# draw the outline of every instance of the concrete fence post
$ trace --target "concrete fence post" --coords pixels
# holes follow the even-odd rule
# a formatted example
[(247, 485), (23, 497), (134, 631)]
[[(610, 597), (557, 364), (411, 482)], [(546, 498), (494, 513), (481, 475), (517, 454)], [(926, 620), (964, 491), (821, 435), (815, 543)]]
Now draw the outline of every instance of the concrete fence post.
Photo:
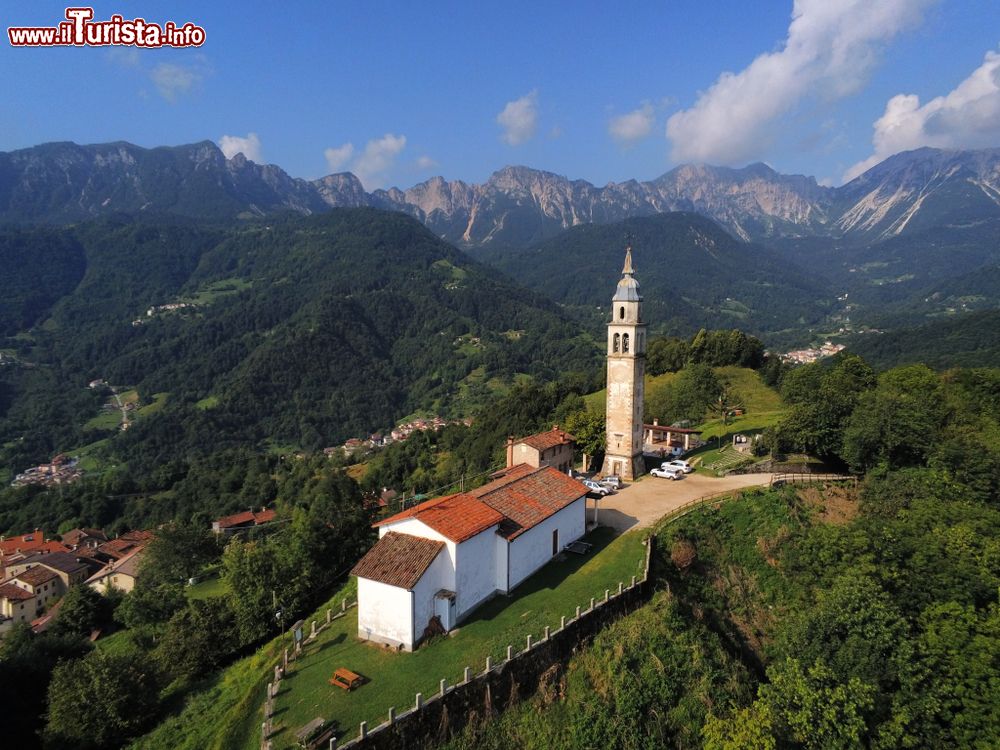
[(262, 741), (266, 741), (268, 736), (267, 727), (267, 723), (266, 721), (262, 723), (261, 732), (262, 730)]
[(485, 672), (488, 673), (492, 670), (492, 660), (491, 656), (487, 656), (486, 659), (486, 663)]
[(610, 598), (610, 590), (608, 589), (606, 589), (605, 594), (605, 602), (608, 602)]
[(592, 597), (590, 600), (590, 608), (589, 606), (590, 611), (593, 611), (595, 607), (595, 598)]
[(578, 621), (581, 615), (581, 608), (580, 606), (576, 606), (576, 609), (575, 618)]
[(414, 707), (416, 711), (422, 709), (423, 703), (423, 698), (422, 693), (417, 692), (415, 696), (415, 702)]
[(346, 612), (347, 603), (346, 599), (342, 600), (342, 604), (341, 608), (342, 612)]
[(526, 651), (530, 651), (532, 647), (532, 636), (533, 635), (529, 634), (526, 637)]
[(472, 678), (472, 672), (471, 668), (467, 666), (464, 670), (464, 677), (463, 682), (466, 683), (470, 682)]
[(564, 630), (566, 626), (566, 620), (565, 615), (561, 616), (560, 625), (560, 630)]
[(316, 620), (312, 620), (311, 627), (311, 637), (314, 638), (316, 637), (317, 625)]
[(395, 711), (395, 707), (390, 707), (388, 711), (388, 723), (391, 725), (395, 723), (396, 717)]
[(510, 645), (507, 646), (506, 657), (506, 661), (511, 661), (513, 654), (513, 647)]
[(443, 698), (447, 691), (447, 679), (443, 678), (439, 682), (440, 694)]
[(550, 637), (550, 628), (549, 626), (545, 626), (543, 640), (548, 641)]
[(624, 589), (624, 585), (623, 582), (619, 582), (618, 592), (618, 596), (622, 594)]
[(338, 741), (335, 736), (330, 738), (329, 742), (329, 746), (328, 750), (337, 750)]
[(326, 612), (326, 622), (329, 626), (332, 620), (332, 609), (328, 608)]
[(286, 671), (287, 669), (289, 658), (289, 651), (287, 647), (285, 647), (283, 655), (283, 667)]
[(630, 588), (634, 588), (636, 584), (636, 577), (634, 574), (631, 578), (631, 583)]
[(268, 682), (266, 690), (266, 701), (273, 697), (273, 682)]
[(368, 732), (367, 726), (367, 722), (361, 721), (359, 728), (359, 738), (364, 740), (367, 736)]

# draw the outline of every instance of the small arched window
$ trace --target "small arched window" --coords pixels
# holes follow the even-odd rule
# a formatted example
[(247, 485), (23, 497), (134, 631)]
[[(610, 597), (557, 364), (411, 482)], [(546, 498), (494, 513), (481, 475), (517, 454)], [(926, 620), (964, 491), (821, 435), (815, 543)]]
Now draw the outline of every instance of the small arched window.
[(625, 315), (625, 310), (624, 306), (621, 306), (619, 312), (619, 317), (620, 319), (624, 319)]
[(629, 353), (629, 334), (625, 333), (622, 337), (622, 349), (623, 353)]
[(621, 337), (619, 333), (615, 333), (613, 340), (613, 352), (618, 354), (620, 346), (620, 339)]

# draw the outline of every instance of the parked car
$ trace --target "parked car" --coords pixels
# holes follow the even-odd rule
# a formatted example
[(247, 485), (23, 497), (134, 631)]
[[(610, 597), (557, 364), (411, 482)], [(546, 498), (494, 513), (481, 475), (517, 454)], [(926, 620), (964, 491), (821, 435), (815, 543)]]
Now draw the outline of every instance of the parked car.
[(590, 493), (599, 495), (603, 497), (612, 493), (612, 490), (603, 486), (597, 482), (589, 479), (585, 479), (581, 481), (588, 489)]
[(693, 468), (687, 461), (680, 459), (676, 459), (665, 462), (661, 465), (661, 468), (674, 468), (679, 469), (686, 474), (693, 472)]
[(609, 489), (616, 490), (620, 489), (623, 485), (621, 478), (617, 475), (609, 475), (598, 480), (598, 483)]
[(660, 466), (662, 467), (652, 469), (649, 473), (653, 476), (675, 480), (683, 479), (684, 473), (680, 468), (665, 466)]

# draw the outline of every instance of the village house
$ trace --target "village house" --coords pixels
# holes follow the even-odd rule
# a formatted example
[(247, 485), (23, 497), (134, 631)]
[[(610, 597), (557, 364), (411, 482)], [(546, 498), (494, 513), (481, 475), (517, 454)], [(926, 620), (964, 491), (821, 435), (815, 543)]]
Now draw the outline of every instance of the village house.
[(35, 567), (43, 567), (53, 572), (59, 579), (60, 595), (70, 588), (86, 580), (97, 565), (93, 560), (66, 552), (41, 552), (10, 563), (6, 566), (6, 575), (11, 579), (19, 578), (22, 574)]
[(512, 436), (507, 439), (506, 467), (510, 468), (515, 465), (524, 463), (536, 467), (551, 466), (564, 473), (568, 473), (573, 467), (575, 448), (575, 437), (555, 425), (552, 430), (523, 438), (517, 441)]
[(276, 514), (274, 510), (263, 507), (259, 511), (249, 510), (215, 520), (212, 525), (212, 530), (215, 534), (230, 535), (247, 531), (274, 521)]
[(117, 589), (125, 593), (129, 593), (134, 589), (139, 577), (144, 548), (140, 546), (133, 549), (123, 557), (108, 564), (86, 581), (90, 587), (103, 594), (107, 594), (113, 589)]
[(450, 631), (488, 598), (509, 592), (585, 533), (586, 486), (555, 468), (521, 463), (498, 472), (492, 482), (476, 489), (427, 501), (376, 523), (381, 538), (351, 571), (358, 577), (358, 629), (361, 638), (411, 651), (428, 633)]
[(22, 622), (29, 622), (35, 617), (37, 610), (34, 594), (10, 582), (0, 583), (0, 636), (10, 629), (16, 624)]

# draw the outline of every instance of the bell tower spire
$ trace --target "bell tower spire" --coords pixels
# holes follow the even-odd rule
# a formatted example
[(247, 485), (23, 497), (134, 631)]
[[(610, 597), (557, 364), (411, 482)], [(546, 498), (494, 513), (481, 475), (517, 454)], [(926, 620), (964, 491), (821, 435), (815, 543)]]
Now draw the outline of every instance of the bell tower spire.
[(615, 474), (628, 481), (640, 476), (645, 470), (643, 457), (644, 365), (646, 341), (646, 325), (642, 320), (641, 297), (632, 262), (632, 247), (630, 239), (627, 244), (622, 275), (612, 299), (612, 317), (608, 326), (607, 355), (607, 421), (606, 452), (603, 470), (607, 474)]

